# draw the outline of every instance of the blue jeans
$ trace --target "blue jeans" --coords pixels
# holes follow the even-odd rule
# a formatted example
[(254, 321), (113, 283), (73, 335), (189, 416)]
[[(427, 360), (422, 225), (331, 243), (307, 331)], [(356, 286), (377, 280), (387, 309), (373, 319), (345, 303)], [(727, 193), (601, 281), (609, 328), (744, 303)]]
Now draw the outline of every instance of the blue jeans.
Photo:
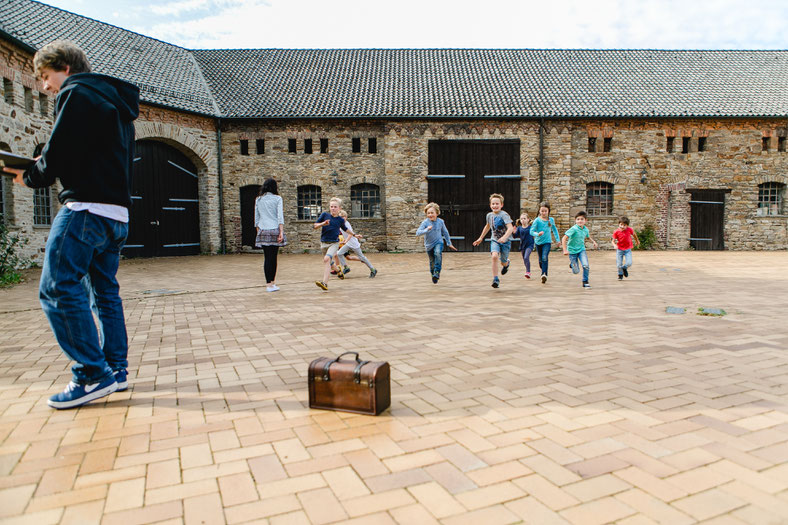
[(545, 243), (536, 245), (536, 249), (539, 257), (539, 263), (542, 274), (548, 275), (548, 258), (551, 248), (551, 243)]
[(430, 269), (430, 273), (433, 275), (439, 276), (442, 268), (442, 254), (444, 247), (443, 241), (435, 245), (431, 248), (427, 250), (427, 254), (429, 258)]
[(490, 249), (491, 253), (499, 253), (500, 261), (502, 265), (503, 265), (509, 261), (509, 255), (511, 247), (511, 242), (510, 240), (504, 243), (500, 243), (492, 239)]
[(575, 254), (569, 254), (569, 261), (571, 266), (575, 261), (578, 261), (582, 267), (583, 271), (582, 278), (583, 282), (588, 282), (589, 274), (589, 264), (586, 251), (584, 250), (580, 252)]
[[(623, 268), (629, 268), (632, 264), (632, 258), (631, 249), (624, 250), (616, 249), (616, 259), (618, 271), (618, 275), (623, 275)], [(624, 265), (624, 259), (626, 262)]]
[[(120, 253), (128, 234), (128, 224), (92, 214), (87, 211), (73, 211), (64, 206), (54, 220), (49, 234), (39, 288), (40, 301), (57, 341), (68, 357), (77, 362), (72, 368), (74, 382), (78, 384), (93, 384), (108, 378), (114, 371), (128, 367), (127, 359), (128, 349), (126, 327), (116, 274), (119, 266)], [(92, 302), (98, 317), (99, 327), (98, 332), (92, 313)]]
[(526, 270), (529, 274), (531, 270), (530, 265), (530, 256), (534, 248), (534, 245), (526, 247), (523, 251), (522, 249), (522, 255), (524, 263)]

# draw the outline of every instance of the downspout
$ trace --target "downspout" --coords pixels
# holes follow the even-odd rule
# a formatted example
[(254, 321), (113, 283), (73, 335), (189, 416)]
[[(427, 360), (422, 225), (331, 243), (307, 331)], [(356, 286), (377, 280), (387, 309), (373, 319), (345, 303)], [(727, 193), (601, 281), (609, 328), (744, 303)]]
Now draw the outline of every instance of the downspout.
[(540, 119), (539, 128), (539, 204), (544, 201), (544, 155), (544, 119)]
[(218, 162), (217, 166), (218, 184), (219, 215), (220, 229), (220, 253), (226, 253), (226, 243), (224, 223), (223, 187), (222, 153), (221, 117), (216, 117), (217, 139), (217, 158)]

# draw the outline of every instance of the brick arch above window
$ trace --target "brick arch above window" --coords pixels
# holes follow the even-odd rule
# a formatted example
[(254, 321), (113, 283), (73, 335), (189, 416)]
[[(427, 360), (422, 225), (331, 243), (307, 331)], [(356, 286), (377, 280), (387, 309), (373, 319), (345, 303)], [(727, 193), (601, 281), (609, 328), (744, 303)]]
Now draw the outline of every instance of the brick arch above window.
[(760, 185), (766, 183), (780, 183), (788, 186), (788, 175), (770, 174), (765, 175), (761, 175), (754, 178), (755, 185)]
[(158, 139), (174, 147), (186, 155), (195, 165), (199, 172), (205, 169), (215, 170), (217, 166), (217, 161), (214, 150), (202, 142), (189, 132), (175, 125), (165, 123), (137, 120), (135, 124), (135, 139)]
[(613, 185), (619, 184), (623, 184), (624, 182), (623, 178), (619, 176), (605, 172), (597, 172), (591, 173), (581, 174), (579, 178), (582, 183), (586, 185), (593, 182), (605, 182), (609, 183)]

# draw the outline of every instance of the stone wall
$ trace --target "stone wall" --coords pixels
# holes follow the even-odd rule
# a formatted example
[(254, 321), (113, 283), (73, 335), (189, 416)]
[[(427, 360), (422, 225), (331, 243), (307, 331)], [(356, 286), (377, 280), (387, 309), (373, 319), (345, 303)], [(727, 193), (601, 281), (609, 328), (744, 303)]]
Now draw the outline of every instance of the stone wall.
[[(277, 180), (284, 205), (285, 229), (289, 244), (285, 251), (296, 252), (314, 252), (320, 250), (320, 232), (313, 229), (314, 220), (298, 220), (297, 187), (305, 185), (315, 185), (321, 188), (323, 210), (327, 211), (330, 197), (342, 198), (344, 207), (350, 214), (350, 194), (352, 185), (367, 183), (379, 186), (381, 197), (381, 218), (350, 218), (354, 229), (366, 237), (365, 250), (380, 251), (388, 249), (386, 231), (389, 202), (384, 170), (385, 144), (382, 125), (363, 121), (293, 122), (241, 122), (224, 123), (222, 138), (222, 151), (224, 182), (225, 226), (229, 251), (241, 251), (241, 222), (240, 189), (248, 185), (261, 185), (266, 178), (272, 177)], [(377, 153), (368, 153), (369, 138), (377, 139)], [(360, 153), (352, 153), (352, 138), (360, 138)], [(328, 139), (328, 153), (320, 153), (320, 139)], [(264, 153), (257, 154), (256, 139), (264, 139)], [(313, 154), (305, 153), (305, 142), (312, 139)], [(241, 140), (248, 141), (248, 155), (241, 154)], [(289, 141), (296, 140), (296, 153), (289, 153)]]

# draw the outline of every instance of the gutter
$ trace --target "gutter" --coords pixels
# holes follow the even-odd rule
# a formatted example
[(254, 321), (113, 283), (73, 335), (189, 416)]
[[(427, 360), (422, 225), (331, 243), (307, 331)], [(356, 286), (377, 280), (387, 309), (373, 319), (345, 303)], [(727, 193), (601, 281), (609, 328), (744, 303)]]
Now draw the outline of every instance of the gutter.
[(221, 117), (216, 117), (216, 124), (217, 146), (217, 165), (218, 183), (219, 216), (220, 246), (220, 253), (226, 253), (226, 241), (224, 223), (223, 184), (222, 152)]
[(542, 118), (539, 123), (539, 204), (544, 201), (544, 132), (544, 119)]

